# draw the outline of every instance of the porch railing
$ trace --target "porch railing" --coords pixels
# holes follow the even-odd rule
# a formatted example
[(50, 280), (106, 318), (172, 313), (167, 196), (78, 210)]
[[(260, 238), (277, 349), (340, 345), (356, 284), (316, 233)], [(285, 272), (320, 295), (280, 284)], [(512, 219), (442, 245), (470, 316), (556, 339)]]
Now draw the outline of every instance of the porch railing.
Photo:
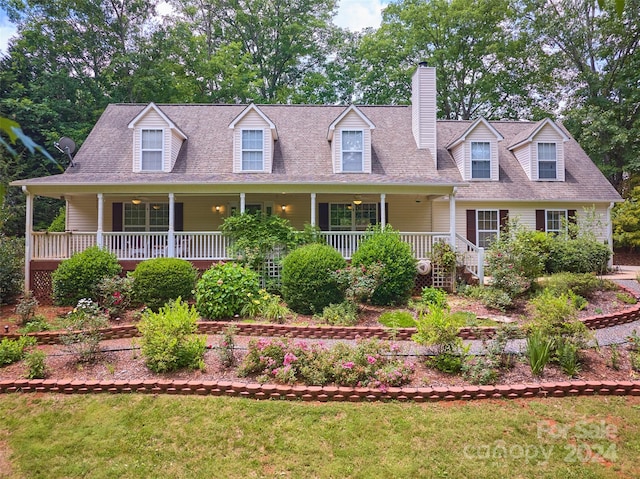
[[(169, 235), (165, 232), (103, 232), (103, 247), (115, 254), (121, 260), (135, 260), (170, 256)], [(175, 232), (174, 238), (173, 256), (189, 260), (217, 260), (232, 259), (229, 247), (229, 240), (219, 232)], [(32, 259), (46, 259), (59, 260), (68, 258), (75, 253), (97, 244), (97, 232), (49, 233), (35, 232), (32, 237)], [(449, 241), (450, 236), (449, 232), (400, 232), (400, 238), (411, 246), (414, 256), (418, 259), (427, 259), (435, 241)], [(460, 255), (461, 260), (470, 271), (479, 278), (483, 277), (484, 250), (475, 246), (460, 235), (456, 235), (456, 250)], [(366, 232), (320, 232), (327, 243), (335, 248), (347, 259), (357, 250)]]

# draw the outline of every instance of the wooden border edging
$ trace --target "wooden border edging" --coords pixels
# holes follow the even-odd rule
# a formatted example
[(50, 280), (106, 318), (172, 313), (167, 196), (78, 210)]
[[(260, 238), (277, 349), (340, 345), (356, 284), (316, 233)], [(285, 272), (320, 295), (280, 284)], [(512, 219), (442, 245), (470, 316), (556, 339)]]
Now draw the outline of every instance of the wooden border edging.
[(85, 381), (68, 379), (54, 380), (18, 380), (0, 380), (0, 394), (26, 392), (75, 394), (111, 393), (115, 394), (128, 393), (167, 394), (240, 397), (255, 399), (297, 400), (326, 402), (330, 401), (343, 402), (399, 401), (430, 402), (462, 400), (505, 399), (606, 395), (627, 396), (640, 396), (640, 381), (578, 381), (486, 386), (436, 387), (391, 387), (383, 389), (360, 387), (313, 386), (249, 383), (226, 381), (148, 380), (137, 380), (125, 381), (119, 380)]

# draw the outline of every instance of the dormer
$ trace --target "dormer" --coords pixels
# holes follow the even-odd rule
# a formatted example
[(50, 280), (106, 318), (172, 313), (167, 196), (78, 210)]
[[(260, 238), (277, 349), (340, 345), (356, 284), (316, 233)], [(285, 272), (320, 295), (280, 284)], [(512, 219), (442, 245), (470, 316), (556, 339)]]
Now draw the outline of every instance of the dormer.
[(465, 181), (499, 181), (498, 143), (505, 138), (484, 118), (480, 117), (467, 128), (464, 133), (453, 141), (447, 146), (462, 176)]
[(274, 124), (256, 105), (252, 103), (230, 123), (229, 128), (233, 130), (233, 173), (272, 173), (274, 143), (278, 138), (277, 130)]
[(372, 163), (371, 140), (371, 133), (375, 126), (355, 105), (351, 105), (340, 114), (329, 126), (327, 138), (331, 143), (333, 173), (371, 173)]
[(129, 123), (128, 128), (133, 129), (133, 172), (171, 172), (183, 143), (187, 137), (156, 104), (150, 103)]
[(564, 142), (568, 141), (569, 137), (552, 119), (547, 118), (537, 123), (531, 128), (526, 130), (516, 137), (508, 149), (512, 151), (530, 180), (535, 181), (565, 181), (565, 171)]

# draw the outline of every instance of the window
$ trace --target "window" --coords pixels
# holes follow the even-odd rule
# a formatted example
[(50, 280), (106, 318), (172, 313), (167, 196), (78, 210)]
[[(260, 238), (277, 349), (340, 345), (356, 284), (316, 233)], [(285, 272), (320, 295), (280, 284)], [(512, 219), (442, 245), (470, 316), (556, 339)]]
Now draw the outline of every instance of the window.
[(477, 210), (477, 243), (478, 247), (487, 248), (499, 235), (499, 212), (496, 210)]
[(162, 171), (163, 167), (163, 138), (164, 134), (163, 130), (141, 130), (141, 171)]
[(363, 158), (364, 154), (363, 141), (363, 131), (345, 131), (342, 131), (342, 171), (347, 172), (363, 172)]
[(546, 223), (545, 228), (547, 233), (554, 233), (558, 234), (566, 230), (567, 220), (567, 210), (546, 210)]
[(556, 143), (538, 143), (538, 179), (557, 179), (557, 170)]
[(263, 140), (263, 130), (242, 130), (242, 171), (261, 171), (264, 169), (263, 162), (264, 147)]
[(472, 179), (491, 179), (491, 161), (490, 142), (471, 142), (471, 175)]
[(335, 231), (364, 231), (370, 225), (376, 224), (378, 216), (377, 207), (377, 203), (363, 203), (358, 205), (350, 203), (340, 204), (334, 203), (330, 205), (330, 230)]
[(125, 232), (153, 232), (168, 231), (169, 221), (169, 207), (168, 203), (142, 203), (138, 204), (128, 203), (124, 203), (123, 227)]

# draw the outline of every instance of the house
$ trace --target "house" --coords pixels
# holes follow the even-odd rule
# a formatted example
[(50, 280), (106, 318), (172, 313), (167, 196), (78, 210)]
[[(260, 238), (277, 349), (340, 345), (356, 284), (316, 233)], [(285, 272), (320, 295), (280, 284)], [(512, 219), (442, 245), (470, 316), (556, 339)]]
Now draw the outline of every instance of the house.
[[(27, 289), (47, 290), (51, 272), (61, 260), (95, 243), (116, 253), (126, 271), (145, 258), (164, 256), (186, 258), (201, 268), (228, 256), (227, 243), (218, 230), (226, 217), (238, 212), (259, 210), (287, 218), (294, 227), (302, 229), (306, 223), (318, 226), (328, 242), (349, 258), (369, 224), (391, 224), (412, 247), (417, 258), (427, 258), (433, 241), (449, 241), (461, 254), (469, 270), (482, 277), (483, 251), (497, 235), (508, 217), (518, 217), (523, 224), (543, 231), (559, 231), (570, 217), (582, 222), (588, 209), (600, 217), (599, 239), (612, 245), (610, 209), (621, 198), (565, 128), (550, 119), (539, 121), (436, 121), (435, 69), (420, 63), (413, 77), (411, 106), (359, 106), (174, 104), (162, 105), (114, 104), (107, 107), (74, 159), (74, 164), (62, 174), (13, 182), (27, 194)], [(32, 232), (33, 198), (38, 195), (66, 199), (66, 233)]]

